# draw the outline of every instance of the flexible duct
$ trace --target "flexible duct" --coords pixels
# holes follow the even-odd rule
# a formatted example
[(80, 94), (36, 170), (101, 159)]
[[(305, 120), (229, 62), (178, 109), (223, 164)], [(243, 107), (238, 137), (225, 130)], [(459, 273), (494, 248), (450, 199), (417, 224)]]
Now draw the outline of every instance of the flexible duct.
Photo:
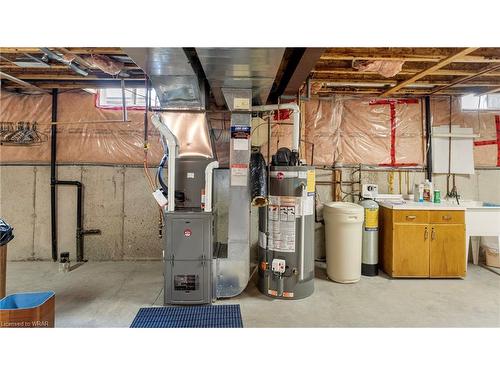
[(265, 160), (263, 156), (260, 152), (252, 152), (250, 160), (250, 186), (252, 202), (252, 205), (256, 207), (262, 207), (268, 204), (267, 194), (267, 168)]

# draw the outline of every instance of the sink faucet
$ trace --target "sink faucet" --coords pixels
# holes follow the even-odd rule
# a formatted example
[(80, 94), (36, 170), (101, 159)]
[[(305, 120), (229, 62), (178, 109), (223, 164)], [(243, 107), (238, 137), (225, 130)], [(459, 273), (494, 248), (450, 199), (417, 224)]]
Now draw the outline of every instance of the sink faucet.
[(453, 174), (453, 185), (451, 190), (450, 192), (449, 185), (449, 179), (450, 175), (447, 176), (447, 197), (451, 198), (455, 198), (457, 202), (457, 205), (461, 205), (460, 204), (459, 200), (460, 196), (458, 193), (455, 181), (455, 174)]
[(459, 200), (460, 196), (457, 191), (456, 186), (453, 186), (452, 190), (451, 191), (448, 195), (450, 198), (456, 198), (457, 204), (457, 205), (461, 205), (460, 204)]

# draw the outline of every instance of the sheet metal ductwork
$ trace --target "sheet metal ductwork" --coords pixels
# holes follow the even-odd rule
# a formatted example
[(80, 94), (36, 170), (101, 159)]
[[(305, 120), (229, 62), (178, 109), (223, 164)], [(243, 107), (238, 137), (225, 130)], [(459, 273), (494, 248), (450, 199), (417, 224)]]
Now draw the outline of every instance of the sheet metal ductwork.
[(192, 66), (183, 48), (123, 48), (124, 52), (148, 75), (157, 94), (162, 108), (167, 109), (193, 109), (200, 110), (205, 109), (205, 103), (204, 86)]
[[(165, 303), (207, 303), (209, 298), (228, 298), (240, 294), (248, 284), (251, 273), (250, 250), (250, 192), (248, 170), (250, 158), (251, 132), (251, 113), (252, 105), (266, 102), (278, 72), (284, 52), (284, 48), (195, 48), (201, 67), (191, 63), (198, 60), (181, 48), (131, 48), (124, 50), (148, 75), (157, 93), (162, 108), (180, 110), (175, 112), (163, 112), (158, 118), (163, 126), (167, 126), (177, 140), (178, 152), (174, 173), (169, 174), (169, 186), (170, 202), (175, 201), (175, 211), (171, 205), (165, 215), (167, 223), (180, 220), (181, 224), (187, 226), (184, 232), (174, 230), (167, 225), (167, 238), (175, 238), (174, 242), (166, 245), (165, 255), (166, 275), (166, 298)], [(212, 144), (209, 135), (205, 113), (188, 113), (181, 110), (205, 110), (205, 95), (203, 88), (206, 76), (217, 104), (228, 108), (231, 112), (230, 169), (214, 171), (214, 210), (212, 214), (199, 209), (205, 204), (199, 199), (206, 184), (205, 178), (207, 166), (213, 162)], [(176, 292), (175, 278), (181, 270), (185, 275), (198, 277), (205, 293), (204, 298), (194, 301), (183, 295), (185, 299), (172, 297)], [(201, 220), (208, 216), (216, 237), (215, 255), (200, 244), (213, 241), (197, 235), (202, 232), (190, 228), (196, 220)], [(176, 259), (168, 257), (185, 241), (185, 235), (197, 240), (197, 246), (190, 246), (190, 251), (199, 250), (203, 265), (203, 273), (199, 269), (199, 259), (180, 259), (181, 254), (174, 254)], [(209, 273), (213, 279), (212, 289), (205, 288)], [(208, 270), (207, 265), (211, 262), (213, 268)], [(171, 195), (175, 188), (175, 200)], [(199, 74), (202, 68), (205, 75)]]
[(271, 89), (282, 60), (286, 48), (196, 48), (197, 54), (218, 106), (225, 106), (224, 96), (221, 88), (244, 89), (252, 89), (253, 105), (265, 104), (269, 95)]

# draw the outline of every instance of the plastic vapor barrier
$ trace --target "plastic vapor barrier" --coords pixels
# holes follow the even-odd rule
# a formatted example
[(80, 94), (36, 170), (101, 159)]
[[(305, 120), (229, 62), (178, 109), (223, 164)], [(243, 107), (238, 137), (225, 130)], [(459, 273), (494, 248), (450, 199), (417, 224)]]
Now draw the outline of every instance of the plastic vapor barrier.
[[(325, 99), (312, 99), (301, 103), (301, 156), (309, 164), (320, 166), (338, 164), (362, 164), (382, 166), (416, 166), (425, 164), (424, 108), (420, 99), (387, 99), (338, 95)], [(58, 99), (58, 128), (57, 163), (120, 164), (143, 164), (144, 110), (128, 110), (128, 122), (105, 122), (121, 120), (123, 115), (121, 109), (104, 109), (95, 107), (95, 95), (79, 90), (60, 91)], [(45, 135), (42, 142), (29, 146), (17, 146), (5, 144), (0, 145), (1, 163), (49, 163), (50, 156), (51, 95), (45, 94), (30, 95), (14, 93), (2, 90), (0, 94), (0, 123), (37, 122), (37, 130)], [(452, 124), (472, 128), (479, 138), (474, 140), (474, 154), (476, 166), (492, 167), (500, 166), (500, 111), (462, 111), (460, 98), (452, 98), (451, 118)], [(229, 159), (228, 131), (230, 126), (228, 113), (206, 113), (211, 133), (220, 167), (227, 167)], [(270, 156), (281, 147), (291, 147), (293, 128), (291, 118), (280, 112), (280, 118), (275, 114), (271, 119), (271, 133)], [(437, 96), (431, 100), (433, 126), (450, 124), (450, 98)], [(252, 129), (264, 158), (268, 161), (267, 128), (267, 115), (262, 113), (263, 118), (254, 121)], [(153, 126), (149, 126), (149, 163), (155, 166), (164, 154), (158, 133)], [(201, 153), (207, 153), (209, 138), (204, 133)], [(167, 117), (173, 121), (178, 116), (197, 116), (182, 114), (168, 113)]]
[[(423, 121), (420, 101), (413, 99), (407, 102), (386, 100), (380, 101), (376, 98), (358, 98), (337, 96), (330, 99), (322, 100), (311, 100), (305, 104), (305, 114), (306, 118), (305, 135), (307, 141), (314, 143), (314, 165), (331, 165), (335, 162), (349, 164), (361, 163), (375, 165), (423, 165)], [(307, 160), (311, 160), (311, 148), (306, 147)]]

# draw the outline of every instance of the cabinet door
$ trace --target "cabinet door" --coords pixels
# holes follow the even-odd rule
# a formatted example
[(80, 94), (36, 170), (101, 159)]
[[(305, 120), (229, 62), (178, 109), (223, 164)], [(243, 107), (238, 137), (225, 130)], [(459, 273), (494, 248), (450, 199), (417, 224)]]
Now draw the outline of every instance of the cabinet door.
[(465, 225), (461, 224), (433, 224), (431, 228), (430, 259), (430, 276), (438, 278), (441, 277), (465, 277), (465, 259), (466, 255), (465, 248)]
[(393, 276), (398, 277), (429, 277), (429, 226), (418, 224), (394, 224), (394, 238), (393, 261)]

